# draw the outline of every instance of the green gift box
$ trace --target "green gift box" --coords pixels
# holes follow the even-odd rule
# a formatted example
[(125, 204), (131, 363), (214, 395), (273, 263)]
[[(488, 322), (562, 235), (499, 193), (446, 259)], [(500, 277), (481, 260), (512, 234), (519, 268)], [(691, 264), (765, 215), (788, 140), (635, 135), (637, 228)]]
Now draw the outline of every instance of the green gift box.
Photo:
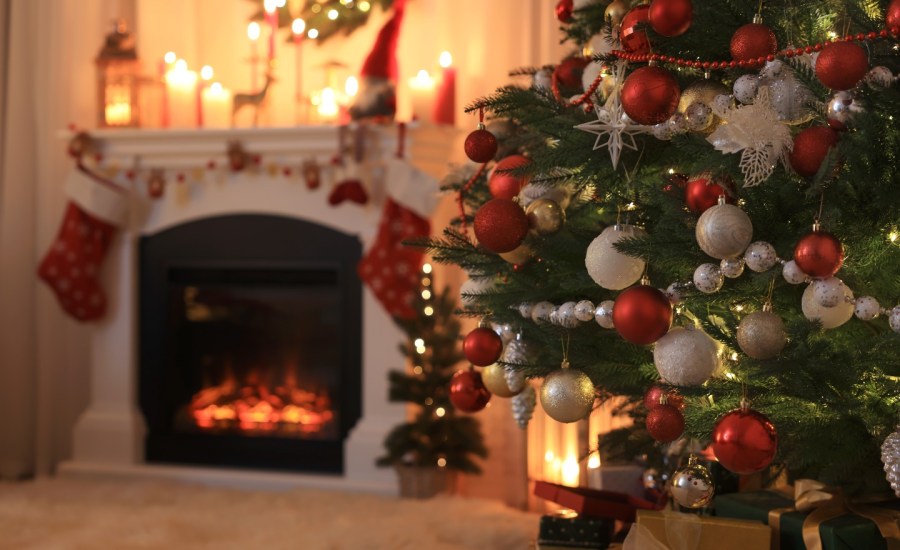
[[(887, 550), (888, 547), (877, 526), (872, 520), (848, 512), (820, 524), (819, 532), (824, 550)], [(716, 497), (714, 502), (715, 514), (720, 517), (756, 520), (768, 524), (770, 511), (778, 509), (794, 509), (794, 501), (786, 496), (773, 491), (726, 494)], [(780, 517), (780, 550), (806, 550), (803, 535), (803, 524), (809, 514), (797, 511), (784, 511)], [(883, 503), (878, 503), (878, 509), (895, 512), (900, 509), (900, 500)]]

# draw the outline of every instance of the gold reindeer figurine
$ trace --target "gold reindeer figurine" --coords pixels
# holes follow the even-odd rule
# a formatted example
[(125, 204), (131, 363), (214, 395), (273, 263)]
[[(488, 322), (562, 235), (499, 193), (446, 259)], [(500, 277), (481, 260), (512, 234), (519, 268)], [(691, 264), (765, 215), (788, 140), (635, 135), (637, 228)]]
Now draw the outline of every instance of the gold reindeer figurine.
[(269, 86), (277, 80), (270, 73), (266, 73), (265, 78), (265, 83), (262, 89), (255, 93), (241, 93), (233, 95), (233, 102), (231, 118), (231, 126), (235, 127), (235, 118), (238, 111), (245, 106), (249, 105), (254, 107), (253, 126), (258, 126), (259, 115), (260, 107), (264, 104)]

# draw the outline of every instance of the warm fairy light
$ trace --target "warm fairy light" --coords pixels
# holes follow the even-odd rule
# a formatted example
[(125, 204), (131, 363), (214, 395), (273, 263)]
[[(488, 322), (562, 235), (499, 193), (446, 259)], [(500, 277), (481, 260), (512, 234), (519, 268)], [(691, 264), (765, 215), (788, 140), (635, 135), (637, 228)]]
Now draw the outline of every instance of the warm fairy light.
[(282, 8), (286, 6), (287, 0), (276, 0), (276, 2), (275, 3), (277, 8)]
[(452, 64), (452, 56), (449, 51), (445, 51), (440, 54), (439, 59), (439, 63), (442, 68), (449, 68)]
[(313, 28), (308, 31), (307, 36), (310, 39), (314, 40), (319, 37), (319, 32), (317, 29)]
[(417, 347), (416, 350), (417, 353), (421, 355), (425, 353), (426, 352), (426, 348), (424, 347)]
[(306, 28), (306, 22), (301, 18), (297, 18), (293, 20), (291, 27), (292, 31), (295, 35), (299, 35), (303, 34)]
[(364, 0), (359, 3), (358, 7), (359, 7), (360, 11), (364, 12), (368, 12), (370, 10), (371, 6), (369, 2)]
[(587, 467), (590, 469), (598, 469), (601, 465), (601, 461), (599, 453), (594, 453), (590, 455), (588, 460)]
[(561, 471), (562, 477), (562, 484), (570, 486), (577, 486), (579, 483), (580, 468), (578, 462), (575, 457), (571, 456), (562, 463)]
[(435, 411), (435, 413), (437, 417), (441, 417), (445, 416), (446, 412), (446, 410), (442, 407), (438, 407)]
[(349, 76), (345, 82), (345, 94), (349, 97), (355, 97), (359, 91), (359, 83), (358, 79), (354, 76)]
[(419, 375), (423, 373), (423, 369), (422, 367), (417, 365), (418, 366), (414, 366), (413, 370), (414, 374)]
[(339, 15), (338, 11), (336, 9), (332, 9), (327, 12), (327, 16), (329, 20), (333, 20), (332, 21), (337, 19)]
[(430, 274), (432, 271), (432, 265), (429, 263), (425, 263), (422, 267), (422, 272), (426, 274)]
[(264, 0), (264, 9), (266, 13), (270, 14), (274, 13), (277, 8), (277, 4), (276, 0)]
[(311, 8), (311, 11), (316, 14), (322, 11), (322, 7), (320, 4), (316, 3), (314, 3)]
[(744, 306), (742, 304), (738, 304), (734, 306), (734, 310), (737, 312), (741, 312), (744, 310)]
[(897, 232), (899, 231), (893, 230), (895, 231), (891, 231), (888, 235), (888, 238), (891, 243), (896, 243), (900, 237), (900, 233)]
[(675, 173), (675, 169), (673, 168), (668, 169), (668, 175), (674, 175)]
[(200, 76), (203, 80), (207, 81), (212, 79), (214, 74), (213, 68), (209, 65), (204, 65), (200, 71)]
[(634, 210), (637, 208), (635, 203), (633, 202), (631, 202), (626, 205), (626, 209), (630, 211), (633, 210)]
[(434, 309), (430, 306), (426, 306), (423, 311), (423, 312), (425, 315), (430, 317), (431, 316), (434, 314)]
[(422, 282), (423, 286), (431, 286), (432, 281), (431, 280), (430, 278), (426, 277), (422, 279)]
[(426, 289), (422, 291), (421, 295), (424, 300), (429, 300), (432, 296), (432, 295), (431, 291)]
[(261, 32), (261, 28), (258, 22), (252, 20), (248, 25), (247, 30), (247, 34), (248, 38), (252, 41), (256, 41), (260, 38)]
[(424, 341), (422, 338), (418, 338), (414, 340), (414, 344), (417, 348), (418, 347), (424, 346)]
[(549, 463), (554, 461), (555, 456), (552, 450), (549, 450), (545, 452), (545, 461)]
[(838, 36), (837, 32), (833, 31), (829, 31), (827, 34), (828, 39), (833, 40), (837, 38)]
[(437, 465), (442, 468), (446, 466), (447, 462), (445, 458), (442, 457), (437, 460)]
[(738, 353), (737, 352), (733, 352), (730, 357), (731, 360), (734, 361), (738, 361), (739, 357)]
[(164, 56), (164, 60), (166, 64), (171, 64), (175, 62), (177, 58), (176, 54), (172, 51), (168, 51)]
[(730, 372), (726, 372), (725, 377), (727, 378), (725, 379), (732, 380), (730, 381), (736, 380), (736, 376), (734, 373)]

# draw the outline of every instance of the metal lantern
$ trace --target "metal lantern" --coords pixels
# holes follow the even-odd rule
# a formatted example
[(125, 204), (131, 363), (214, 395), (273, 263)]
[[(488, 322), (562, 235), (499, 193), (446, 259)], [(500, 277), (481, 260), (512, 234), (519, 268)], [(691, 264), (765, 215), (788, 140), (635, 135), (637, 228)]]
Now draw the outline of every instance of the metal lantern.
[(103, 46), (96, 59), (98, 75), (98, 118), (100, 127), (139, 127), (139, 64), (133, 36), (128, 32), (125, 23), (120, 20), (115, 22), (111, 33), (107, 35)]

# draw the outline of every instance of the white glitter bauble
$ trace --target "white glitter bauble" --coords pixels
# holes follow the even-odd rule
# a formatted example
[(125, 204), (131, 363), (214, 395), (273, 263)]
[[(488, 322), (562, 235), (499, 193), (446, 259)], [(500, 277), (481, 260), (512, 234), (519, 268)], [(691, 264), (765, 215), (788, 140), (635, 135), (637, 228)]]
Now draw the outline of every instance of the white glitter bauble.
[(900, 497), (900, 430), (893, 432), (886, 438), (881, 447), (881, 459), (884, 464), (884, 469), (887, 479), (895, 493), (896, 496)]
[(786, 282), (793, 285), (801, 284), (808, 281), (809, 277), (799, 268), (795, 261), (791, 260), (784, 264), (782, 274)]
[(554, 306), (550, 312), (549, 317), (549, 321), (550, 323), (555, 325), (559, 325), (560, 323), (558, 316), (558, 311), (559, 307), (558, 306)]
[(743, 318), (738, 326), (737, 333), (737, 342), (742, 351), (750, 357), (761, 360), (772, 359), (780, 353), (786, 344), (787, 340), (784, 323), (780, 317), (771, 311), (761, 310), (752, 313)]
[(522, 318), (530, 319), (533, 308), (533, 304), (528, 302), (523, 302), (518, 307), (518, 311)]
[(754, 103), (759, 87), (759, 76), (752, 74), (745, 74), (737, 79), (734, 84), (733, 90), (735, 99), (745, 105)]
[(622, 254), (615, 248), (614, 244), (622, 239), (647, 236), (643, 229), (630, 225), (608, 226), (588, 247), (585, 257), (585, 265), (590, 276), (601, 287), (610, 290), (621, 290), (630, 286), (639, 280), (645, 268), (645, 260)]
[(889, 324), (892, 330), (900, 334), (900, 306), (896, 306), (891, 310), (889, 318)]
[(777, 254), (773, 246), (766, 242), (758, 241), (750, 244), (744, 254), (744, 258), (747, 267), (756, 272), (764, 272), (770, 270), (776, 265), (778, 259)]
[(684, 113), (689, 131), (701, 132), (706, 130), (712, 125), (714, 118), (712, 108), (704, 103), (695, 101), (688, 106)]
[(688, 126), (686, 118), (682, 113), (677, 112), (672, 115), (666, 123), (668, 126), (670, 131), (675, 135), (686, 133), (688, 130)]
[(857, 318), (864, 321), (870, 321), (875, 319), (880, 315), (881, 307), (878, 301), (874, 297), (868, 296), (863, 296), (856, 299), (854, 313)]
[(663, 292), (669, 299), (674, 305), (681, 302), (683, 298), (681, 287), (680, 283), (671, 283)]
[(535, 304), (534, 305), (531, 311), (531, 319), (538, 324), (550, 323), (550, 315), (555, 306), (551, 303), (547, 301), (542, 301)]
[(726, 204), (719, 204), (706, 210), (698, 220), (695, 232), (697, 243), (703, 251), (710, 256), (719, 260), (738, 256), (742, 254), (752, 240), (753, 230), (752, 222), (747, 214), (737, 206)]
[(812, 284), (813, 288), (814, 298), (817, 304), (826, 308), (832, 308), (838, 305), (844, 297), (844, 285), (842, 281), (835, 277), (830, 277), (826, 279), (817, 280)]
[(802, 310), (805, 316), (808, 320), (821, 323), (823, 329), (831, 329), (836, 328), (844, 324), (853, 316), (854, 308), (852, 301), (854, 297), (852, 291), (845, 285), (843, 286), (844, 292), (844, 298), (834, 307), (827, 308), (818, 304), (815, 298), (813, 285), (809, 285), (804, 292), (802, 298)]
[(550, 91), (552, 87), (552, 76), (550, 71), (545, 69), (541, 69), (536, 72), (533, 76), (532, 86), (537, 89), (541, 89), (543, 90)]
[(606, 329), (614, 329), (613, 314), (613, 310), (615, 302), (611, 300), (606, 300), (597, 305), (594, 317), (597, 324)]
[(586, 417), (591, 411), (593, 407), (595, 388), (589, 377), (582, 371), (571, 368), (562, 368), (552, 372), (545, 378), (540, 390), (540, 401), (543, 409), (550, 417), (559, 422), (570, 423), (578, 421)]
[(697, 386), (702, 384), (710, 378), (718, 366), (719, 362), (717, 345), (715, 341), (700, 329), (675, 327), (657, 341), (653, 352), (654, 362), (661, 377), (668, 383), (680, 386)]
[(585, 322), (591, 321), (594, 317), (595, 306), (590, 300), (581, 300), (575, 305), (574, 314), (575, 317), (578, 321)]
[(527, 385), (522, 392), (512, 398), (511, 402), (511, 406), (514, 418), (521, 429), (526, 429), (529, 422), (533, 415), (537, 400), (535, 390), (531, 385)]
[(673, 131), (666, 122), (661, 123), (651, 127), (651, 133), (655, 138), (663, 141), (667, 141), (672, 139), (674, 135)]
[(707, 294), (711, 294), (719, 291), (722, 287), (724, 283), (724, 277), (718, 265), (711, 263), (705, 263), (697, 267), (693, 275), (694, 286), (700, 291)]
[(477, 278), (471, 278), (462, 283), (460, 287), (460, 295), (462, 304), (468, 306), (474, 305), (478, 300), (480, 295), (489, 292), (493, 286), (494, 278), (487, 277), (483, 278), (479, 277)]
[(568, 328), (573, 328), (579, 325), (575, 314), (576, 304), (575, 302), (567, 302), (558, 307), (557, 312), (557, 320), (555, 324)]
[(893, 74), (889, 68), (882, 66), (876, 66), (869, 71), (866, 77), (866, 81), (871, 85), (875, 87), (884, 88), (890, 87), (893, 82)]
[(720, 263), (720, 270), (725, 277), (734, 279), (739, 277), (743, 274), (745, 267), (745, 262), (743, 258), (737, 257), (739, 258), (729, 258), (723, 259)]

